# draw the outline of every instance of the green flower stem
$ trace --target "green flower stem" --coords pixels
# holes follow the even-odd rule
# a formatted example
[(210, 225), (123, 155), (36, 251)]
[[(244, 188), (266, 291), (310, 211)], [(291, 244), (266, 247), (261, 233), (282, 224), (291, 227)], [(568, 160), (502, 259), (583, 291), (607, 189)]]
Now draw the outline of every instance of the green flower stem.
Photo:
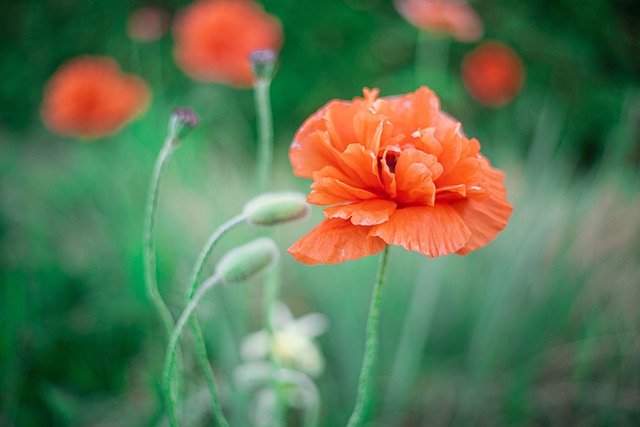
[(418, 31), (415, 56), (415, 73), (418, 87), (426, 84), (441, 95), (443, 91), (448, 94), (450, 87), (450, 79), (448, 70), (449, 60), (449, 53), (451, 42), (451, 38), (447, 36), (438, 36), (424, 32), (426, 31)]
[[(257, 172), (258, 188), (261, 193), (268, 190), (270, 181), (273, 156), (273, 122), (270, 101), (270, 86), (272, 80), (270, 76), (266, 78), (257, 78), (254, 84), (254, 93), (256, 113), (258, 118), (258, 157)], [(278, 268), (274, 268), (265, 275), (265, 289), (264, 310), (266, 327), (270, 343), (273, 343), (274, 329), (271, 316), (278, 298), (280, 285)], [(284, 421), (282, 392), (278, 384), (277, 373), (279, 366), (270, 350), (269, 357), (271, 369), (271, 388), (276, 397), (274, 426), (283, 425)]]
[(166, 140), (159, 154), (154, 167), (148, 196), (145, 220), (144, 255), (145, 277), (145, 287), (148, 298), (152, 301), (168, 335), (170, 334), (174, 326), (174, 321), (170, 311), (161, 296), (158, 288), (156, 266), (156, 235), (155, 231), (157, 220), (157, 210), (162, 183), (170, 158), (178, 146), (173, 138), (169, 137)]
[(258, 160), (257, 171), (258, 188), (261, 193), (265, 192), (269, 187), (273, 156), (273, 124), (270, 100), (270, 91), (271, 79), (257, 79), (254, 85), (254, 92), (256, 111), (258, 118)]
[(171, 374), (176, 357), (179, 339), (186, 324), (195, 310), (199, 302), (208, 290), (220, 282), (220, 278), (216, 275), (210, 278), (199, 287), (180, 316), (170, 336), (166, 354), (163, 376), (163, 390), (169, 416), (170, 426), (175, 427), (179, 425), (177, 411), (177, 403), (175, 396), (172, 392), (173, 387)]
[(389, 246), (386, 246), (380, 259), (377, 275), (373, 290), (372, 295), (366, 329), (366, 337), (364, 357), (360, 375), (355, 407), (348, 421), (347, 427), (353, 427), (361, 425), (365, 419), (372, 392), (371, 376), (376, 363), (379, 344), (379, 334), (380, 324), (379, 315), (381, 303), (384, 278), (388, 259)]
[[(214, 417), (219, 426), (227, 427), (229, 424), (225, 417), (221, 407), (219, 403), (214, 373), (210, 366), (203, 334), (196, 316), (190, 319), (190, 326), (195, 340), (198, 360), (205, 376), (210, 396), (212, 409)], [(231, 230), (245, 221), (245, 215), (238, 215), (225, 223), (221, 226), (211, 235), (200, 253), (190, 276), (190, 281), (188, 297), (189, 302), (193, 299), (200, 276), (206, 262), (214, 247), (221, 237)]]
[(270, 369), (270, 387), (276, 398), (274, 412), (273, 426), (280, 426), (284, 425), (284, 390), (279, 386), (278, 373), (281, 369), (279, 362), (275, 358), (273, 351), (273, 346), (275, 334), (275, 327), (273, 321), (273, 312), (277, 302), (279, 291), (279, 264), (275, 264), (274, 267), (265, 274), (264, 285), (264, 307), (263, 311), (265, 317), (264, 321), (268, 337), (269, 347), (268, 353)]
[(303, 420), (303, 427), (317, 427), (319, 420), (321, 400), (319, 391), (315, 383), (304, 373), (297, 371), (281, 368), (278, 372), (278, 379), (280, 384), (285, 384), (289, 383), (295, 385), (303, 394), (305, 401), (305, 408)]

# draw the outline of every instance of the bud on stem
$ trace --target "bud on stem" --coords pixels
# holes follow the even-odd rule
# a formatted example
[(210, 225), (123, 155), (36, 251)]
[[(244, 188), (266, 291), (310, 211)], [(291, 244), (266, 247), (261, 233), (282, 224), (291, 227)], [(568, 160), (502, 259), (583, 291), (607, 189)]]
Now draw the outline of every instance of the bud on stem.
[(262, 272), (271, 266), (277, 260), (279, 253), (277, 246), (271, 239), (263, 237), (256, 239), (249, 243), (234, 249), (227, 253), (219, 262), (216, 267), (216, 275), (224, 282), (228, 284), (247, 280)]
[(193, 128), (197, 127), (200, 123), (198, 115), (192, 110), (185, 108), (177, 108), (172, 111), (169, 121), (169, 137), (177, 144), (187, 136)]
[(253, 199), (246, 204), (243, 211), (247, 221), (252, 224), (264, 226), (270, 226), (305, 218), (309, 212), (309, 207), (301, 193), (289, 192), (282, 192), (280, 193), (269, 193), (261, 195)]

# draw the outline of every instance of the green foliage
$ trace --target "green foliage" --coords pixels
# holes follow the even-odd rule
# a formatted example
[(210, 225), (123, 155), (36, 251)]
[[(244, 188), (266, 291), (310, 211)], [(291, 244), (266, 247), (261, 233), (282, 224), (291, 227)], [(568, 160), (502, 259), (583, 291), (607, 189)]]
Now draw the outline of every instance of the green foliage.
[[(487, 38), (505, 41), (524, 58), (528, 79), (521, 96), (498, 112), (478, 106), (465, 92), (459, 78), (459, 61), (473, 46), (452, 43), (446, 81), (439, 93), (447, 109), (463, 121), (467, 134), (478, 138), (495, 165), (506, 170), (508, 192), (516, 208), (510, 225), (494, 243), (472, 255), (431, 260), (392, 248), (381, 319), (383, 325), (373, 426), (456, 425), (633, 425), (640, 415), (639, 283), (640, 207), (638, 176), (640, 97), (639, 15), (634, 1), (545, 1), (477, 0), (474, 5), (485, 22)], [(127, 16), (140, 2), (121, 1), (27, 0), (5, 4), (0, 19), (0, 333), (0, 426), (159, 425), (163, 419), (159, 382), (164, 352), (163, 331), (145, 296), (141, 254), (142, 220), (149, 175), (173, 107), (190, 106), (203, 120), (177, 152), (167, 174), (158, 228), (160, 290), (175, 314), (182, 311), (188, 273), (205, 238), (257, 194), (254, 185), (255, 120), (251, 92), (192, 82), (172, 62), (170, 33), (157, 43), (139, 44), (128, 40), (124, 31)], [(286, 39), (272, 88), (276, 138), (275, 189), (307, 191), (308, 182), (292, 177), (285, 152), (302, 120), (330, 99), (358, 96), (363, 86), (381, 87), (383, 96), (413, 90), (419, 82), (414, 67), (417, 31), (396, 14), (390, 2), (379, 0), (269, 1), (263, 5), (283, 21)], [(364, 325), (377, 259), (373, 257), (337, 266), (305, 267), (283, 254), (283, 298), (299, 315), (316, 310), (329, 316), (332, 328), (319, 340), (328, 368), (318, 382), (323, 399), (322, 426), (344, 425), (352, 409), (364, 345)], [(47, 134), (37, 115), (44, 83), (61, 63), (78, 54), (113, 55), (125, 70), (146, 78), (155, 93), (150, 111), (117, 135), (87, 144)], [(222, 403), (232, 425), (247, 425), (252, 400), (233, 388), (232, 372), (241, 361), (238, 344), (244, 335), (261, 328), (260, 288), (238, 286), (213, 290), (199, 311), (212, 364), (221, 383)], [(186, 409), (192, 425), (212, 425), (203, 394), (205, 384), (193, 361), (187, 357)], [(317, 223), (323, 214), (316, 208), (310, 220), (277, 228), (275, 239), (282, 250)], [(214, 252), (206, 277), (221, 254), (255, 236), (257, 228), (245, 227), (229, 235)], [(173, 13), (187, 2), (160, 3)], [(187, 338), (184, 354), (194, 354)], [(298, 425), (295, 410), (289, 425)]]

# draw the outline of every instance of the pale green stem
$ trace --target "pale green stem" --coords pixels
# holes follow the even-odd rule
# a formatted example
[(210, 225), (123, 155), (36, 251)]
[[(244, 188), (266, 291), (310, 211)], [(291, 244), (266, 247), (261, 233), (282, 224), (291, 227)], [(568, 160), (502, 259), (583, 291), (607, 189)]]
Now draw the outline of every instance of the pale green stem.
[(188, 320), (195, 310), (199, 302), (208, 290), (220, 282), (220, 279), (216, 274), (202, 284), (197, 290), (180, 316), (173, 331), (170, 336), (166, 354), (165, 363), (163, 374), (163, 390), (169, 417), (170, 426), (175, 427), (179, 425), (177, 410), (177, 402), (174, 395), (171, 391), (173, 387), (171, 374), (176, 356), (179, 339)]
[(440, 94), (444, 91), (448, 94), (450, 83), (448, 68), (449, 62), (449, 53), (451, 42), (451, 38), (447, 36), (436, 36), (422, 31), (418, 31), (415, 56), (415, 73), (418, 86), (425, 85), (430, 87)]
[[(273, 122), (270, 101), (270, 92), (271, 78), (258, 78), (254, 84), (255, 107), (258, 120), (258, 159), (257, 170), (258, 188), (260, 192), (264, 192), (269, 188), (270, 183), (273, 155)], [(270, 343), (272, 343), (274, 330), (271, 315), (277, 301), (279, 292), (278, 268), (274, 268), (265, 274), (265, 302), (264, 307), (265, 321)], [(272, 423), (275, 427), (283, 424), (282, 401), (282, 393), (278, 385), (276, 376), (279, 365), (274, 359), (271, 350), (269, 356), (271, 368), (271, 387), (276, 396), (275, 418)]]
[[(227, 427), (229, 424), (225, 417), (218, 399), (214, 373), (210, 366), (203, 334), (196, 316), (190, 318), (190, 325), (196, 344), (198, 360), (205, 376), (209, 392), (213, 414), (219, 426)], [(206, 262), (214, 247), (221, 237), (229, 231), (245, 221), (245, 215), (238, 215), (225, 223), (212, 233), (200, 253), (190, 276), (190, 281), (188, 297), (188, 301), (192, 300), (202, 271)]]
[(271, 79), (257, 79), (254, 85), (254, 92), (256, 112), (258, 117), (258, 155), (257, 176), (259, 192), (263, 193), (269, 188), (273, 157), (273, 125), (270, 101), (270, 91)]
[(159, 154), (155, 164), (149, 189), (145, 219), (144, 257), (146, 294), (153, 303), (166, 331), (167, 335), (170, 334), (174, 326), (173, 318), (167, 306), (161, 296), (158, 288), (156, 266), (156, 235), (155, 230), (157, 222), (157, 210), (163, 179), (171, 156), (178, 146), (171, 137), (168, 137), (165, 142)]
[(366, 329), (366, 336), (364, 356), (359, 381), (355, 406), (348, 422), (347, 427), (353, 427), (361, 425), (367, 415), (368, 405), (371, 399), (372, 389), (371, 379), (377, 358), (379, 343), (379, 334), (380, 324), (379, 315), (381, 303), (384, 278), (388, 259), (389, 246), (386, 246), (380, 259), (377, 275), (372, 294)]
[(319, 391), (315, 383), (305, 374), (301, 372), (281, 368), (278, 372), (278, 378), (280, 383), (287, 382), (296, 385), (303, 393), (306, 400), (303, 422), (303, 427), (315, 427), (318, 425), (320, 410), (320, 404), (321, 400)]
[[(156, 234), (157, 214), (160, 194), (164, 176), (170, 159), (173, 153), (179, 145), (177, 140), (170, 136), (165, 141), (154, 166), (148, 196), (146, 209), (144, 229), (145, 231), (143, 252), (145, 272), (145, 286), (146, 294), (153, 304), (164, 327), (167, 336), (169, 336), (174, 326), (174, 320), (168, 307), (164, 301), (159, 291), (157, 280), (156, 253)], [(171, 390), (172, 395), (177, 395), (177, 386)], [(178, 354), (178, 361), (182, 359)]]
[(284, 424), (284, 407), (283, 403), (284, 397), (277, 378), (277, 374), (280, 369), (280, 364), (275, 358), (273, 352), (273, 346), (275, 334), (275, 328), (272, 314), (276, 306), (279, 290), (279, 264), (275, 264), (273, 268), (265, 274), (264, 285), (265, 292), (264, 299), (264, 306), (265, 324), (268, 337), (269, 347), (270, 383), (270, 387), (276, 398), (274, 413), (273, 426), (280, 426)]

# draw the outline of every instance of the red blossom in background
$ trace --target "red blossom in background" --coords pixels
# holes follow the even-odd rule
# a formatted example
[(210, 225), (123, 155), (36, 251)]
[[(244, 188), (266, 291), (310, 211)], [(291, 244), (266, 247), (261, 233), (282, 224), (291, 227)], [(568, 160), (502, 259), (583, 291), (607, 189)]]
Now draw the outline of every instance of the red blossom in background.
[(54, 133), (64, 136), (73, 136), (85, 139), (92, 139), (112, 134), (118, 131), (128, 122), (147, 109), (150, 97), (150, 90), (144, 81), (135, 76), (122, 73), (117, 63), (112, 59), (104, 57), (81, 56), (73, 59), (62, 65), (47, 82), (41, 107), (41, 117), (46, 127)]
[(484, 105), (492, 107), (498, 107), (507, 104), (517, 96), (523, 86), (525, 75), (523, 62), (511, 48), (499, 42), (484, 42), (466, 56), (462, 63), (462, 77), (465, 86), (474, 99)]
[(279, 50), (282, 44), (283, 36), (281, 24), (276, 18), (264, 12), (260, 5), (249, 0), (205, 0), (193, 4), (185, 9), (178, 17), (174, 25), (175, 47), (174, 55), (178, 64), (186, 74), (200, 81), (207, 82), (221, 82), (241, 87), (250, 87), (254, 78), (249, 57), (254, 50)]
[(465, 0), (393, 0), (399, 14), (418, 29), (430, 32), (449, 35), (457, 40), (465, 42), (471, 42), (479, 39), (483, 33), (483, 24), (476, 12)]
[(513, 209), (507, 200), (503, 172), (493, 168), (488, 160), (479, 153), (480, 145), (477, 140), (465, 137), (457, 121), (440, 111), (438, 98), (425, 86), (413, 93), (397, 97), (378, 98), (378, 90), (364, 90), (364, 98), (356, 98), (352, 101), (331, 101), (308, 119), (297, 132), (289, 153), (295, 175), (313, 180), (307, 202), (330, 207), (324, 210), (326, 219), (287, 250), (299, 261), (307, 264), (338, 263), (381, 252), (387, 244), (400, 246), (433, 257), (456, 253), (464, 255), (487, 244), (505, 227)]

